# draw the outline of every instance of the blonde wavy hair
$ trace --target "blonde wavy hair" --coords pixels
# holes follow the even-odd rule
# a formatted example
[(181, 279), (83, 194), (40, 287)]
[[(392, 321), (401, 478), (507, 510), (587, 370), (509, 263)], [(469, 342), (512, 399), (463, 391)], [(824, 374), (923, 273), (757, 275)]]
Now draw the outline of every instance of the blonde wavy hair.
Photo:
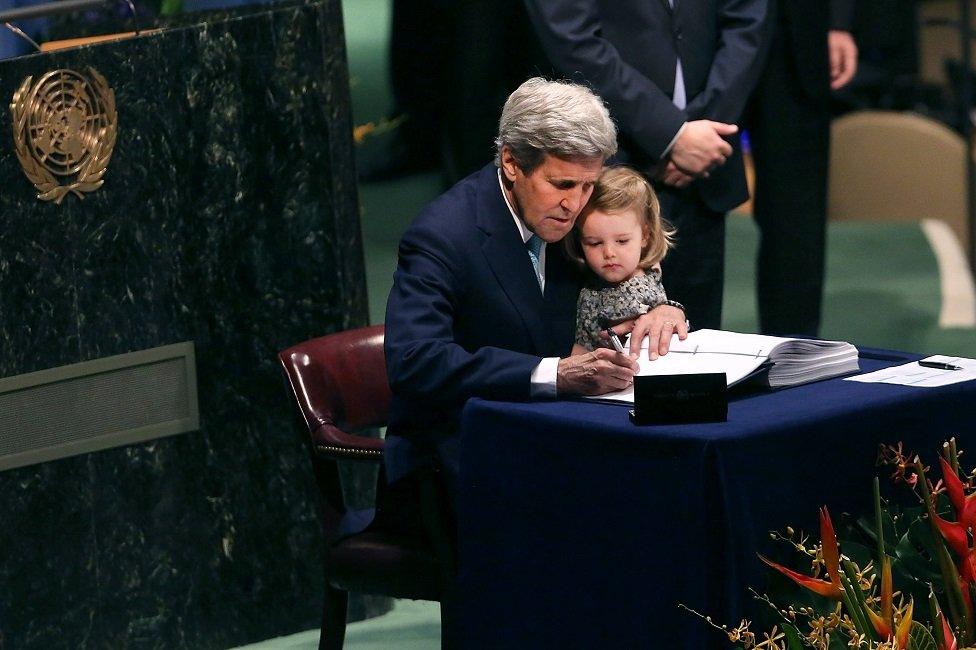
[(660, 205), (655, 192), (649, 183), (639, 172), (624, 166), (605, 167), (594, 187), (591, 197), (578, 218), (572, 231), (564, 240), (564, 246), (569, 258), (582, 267), (586, 265), (579, 235), (579, 230), (587, 215), (594, 211), (610, 214), (617, 214), (633, 209), (642, 221), (642, 235), (647, 238), (647, 244), (642, 251), (639, 267), (646, 271), (661, 262), (669, 249), (674, 246), (675, 228), (661, 216)]

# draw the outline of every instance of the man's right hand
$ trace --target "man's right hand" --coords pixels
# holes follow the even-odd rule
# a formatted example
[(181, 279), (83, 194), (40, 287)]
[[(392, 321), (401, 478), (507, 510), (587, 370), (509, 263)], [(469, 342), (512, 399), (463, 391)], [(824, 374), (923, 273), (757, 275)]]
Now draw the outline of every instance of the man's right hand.
[(604, 348), (598, 348), (593, 351), (560, 359), (557, 370), (557, 395), (599, 395), (614, 391), (625, 389), (632, 384), (634, 375), (638, 369), (638, 363), (628, 355)]
[(697, 120), (686, 123), (670, 152), (670, 159), (681, 171), (694, 176), (706, 176), (709, 171), (723, 164), (732, 153), (732, 146), (721, 137), (738, 133), (738, 126), (709, 120)]

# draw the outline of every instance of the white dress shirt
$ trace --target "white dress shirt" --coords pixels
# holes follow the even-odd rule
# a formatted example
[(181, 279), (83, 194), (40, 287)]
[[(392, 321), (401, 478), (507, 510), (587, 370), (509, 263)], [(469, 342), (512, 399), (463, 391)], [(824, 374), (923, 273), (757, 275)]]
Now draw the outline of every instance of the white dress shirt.
[[(684, 110), (687, 105), (687, 100), (680, 55), (676, 60), (676, 65), (675, 82), (672, 97), (672, 103), (678, 108)], [(668, 156), (675, 143), (684, 129), (687, 122), (685, 122), (679, 129), (662, 155), (662, 158)], [(675, 0), (669, 0), (669, 5), (673, 11)]]
[[(535, 399), (544, 398), (555, 398), (557, 394), (556, 386), (559, 357), (543, 358), (532, 372), (530, 379), (530, 396)], [(500, 168), (498, 174), (500, 190), (524, 244), (528, 241), (534, 234), (517, 214), (504, 187)], [(545, 270), (547, 243), (543, 242), (539, 255), (539, 272), (541, 287), (544, 293), (545, 281)], [(525, 255), (529, 255), (527, 249)], [(540, 292), (540, 301), (542, 296)]]

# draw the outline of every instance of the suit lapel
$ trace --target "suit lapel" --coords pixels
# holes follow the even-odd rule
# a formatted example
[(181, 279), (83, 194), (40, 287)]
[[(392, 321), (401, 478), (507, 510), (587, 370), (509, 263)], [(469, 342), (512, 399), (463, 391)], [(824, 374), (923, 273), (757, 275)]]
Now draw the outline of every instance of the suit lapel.
[[(483, 170), (483, 182), (479, 186), (477, 224), (486, 236), (481, 247), (487, 262), (499, 285), (517, 311), (535, 348), (540, 351), (545, 349), (548, 333), (543, 330), (542, 312), (543, 298), (527, 251), (498, 185), (497, 173), (492, 166)], [(554, 251), (550, 245), (546, 253), (547, 260)]]

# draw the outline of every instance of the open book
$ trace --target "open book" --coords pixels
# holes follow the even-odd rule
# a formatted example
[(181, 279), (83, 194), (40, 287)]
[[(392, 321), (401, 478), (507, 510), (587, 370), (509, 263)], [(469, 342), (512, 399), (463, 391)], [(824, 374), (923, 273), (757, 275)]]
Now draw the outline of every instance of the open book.
[[(690, 333), (683, 342), (673, 335), (669, 353), (653, 361), (647, 360), (647, 347), (642, 348), (639, 375), (664, 375), (725, 372), (729, 387), (751, 378), (763, 385), (772, 388), (790, 387), (858, 371), (858, 352), (854, 346), (845, 342), (786, 338), (717, 330), (701, 329)], [(634, 403), (633, 387), (621, 391), (593, 397), (593, 399)]]

